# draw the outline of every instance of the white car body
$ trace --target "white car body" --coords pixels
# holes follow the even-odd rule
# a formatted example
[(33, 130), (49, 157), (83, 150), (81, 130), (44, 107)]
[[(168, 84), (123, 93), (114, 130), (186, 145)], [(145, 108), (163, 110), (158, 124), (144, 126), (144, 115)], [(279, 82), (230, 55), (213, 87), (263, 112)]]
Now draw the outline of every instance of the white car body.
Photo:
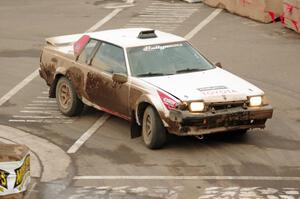
[[(86, 104), (137, 123), (142, 126), (143, 112), (147, 106), (153, 106), (157, 111), (164, 125), (169, 132), (182, 136), (189, 135), (202, 135), (216, 132), (256, 128), (264, 128), (266, 120), (272, 117), (273, 109), (268, 103), (263, 91), (250, 83), (225, 70), (215, 66), (207, 70), (168, 75), (145, 77), (140, 77), (133, 74), (133, 66), (129, 59), (130, 49), (144, 47), (145, 54), (147, 50), (170, 48), (166, 45), (189, 43), (184, 38), (172, 34), (159, 31), (155, 31), (155, 37), (141, 39), (139, 35), (152, 30), (144, 28), (133, 28), (129, 29), (119, 29), (55, 37), (46, 39), (48, 45), (44, 49), (41, 58), (41, 68), (40, 73), (50, 87), (50, 96), (55, 97), (54, 91), (58, 77), (67, 76), (73, 84), (80, 99)], [(102, 43), (114, 45), (123, 50), (126, 73), (119, 75), (108, 72), (99, 70), (91, 67), (92, 62)], [(89, 64), (78, 61), (80, 54), (91, 40), (99, 42), (99, 46), (93, 50), (94, 54), (89, 59)], [(205, 109), (198, 111), (193, 111), (189, 108), (194, 101), (204, 103)], [(255, 107), (251, 105), (250, 98), (257, 96), (263, 101)], [(96, 94), (104, 89), (110, 96), (103, 100)], [(88, 40), (81, 46), (80, 42), (83, 37)], [(103, 78), (109, 82), (105, 85), (101, 83)], [(168, 103), (174, 103), (172, 108), (168, 107)], [(81, 51), (77, 52), (77, 43)], [(74, 81), (73, 75), (77, 77)], [(95, 79), (91, 80), (91, 75)]]

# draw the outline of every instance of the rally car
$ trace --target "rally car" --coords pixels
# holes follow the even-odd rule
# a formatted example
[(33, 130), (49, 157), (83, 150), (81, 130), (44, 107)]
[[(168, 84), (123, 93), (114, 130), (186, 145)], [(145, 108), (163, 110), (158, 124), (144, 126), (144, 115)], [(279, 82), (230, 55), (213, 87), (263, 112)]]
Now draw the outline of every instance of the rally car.
[(180, 136), (196, 136), (201, 138), (206, 134), (221, 132), (236, 133), (244, 133), (251, 128), (264, 128), (267, 119), (272, 118), (273, 110), (263, 91), (248, 82), (221, 68), (220, 64), (213, 64), (209, 61), (187, 41), (182, 37), (161, 31), (144, 28), (132, 28), (128, 29), (118, 29), (48, 38), (40, 59), (40, 75), (50, 87), (48, 95), (52, 98), (56, 98), (60, 111), (67, 116), (73, 116), (80, 113), (84, 104), (125, 119), (131, 121), (131, 137), (142, 136), (146, 146), (152, 149), (159, 148), (165, 144), (168, 132)]

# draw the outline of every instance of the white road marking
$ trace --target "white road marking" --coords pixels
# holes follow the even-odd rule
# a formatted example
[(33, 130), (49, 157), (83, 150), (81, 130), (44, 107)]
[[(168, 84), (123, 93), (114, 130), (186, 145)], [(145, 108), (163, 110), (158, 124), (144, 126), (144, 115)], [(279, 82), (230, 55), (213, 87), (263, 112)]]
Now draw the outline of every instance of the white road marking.
[(26, 120), (21, 120), (17, 119), (19, 120), (15, 119), (10, 119), (9, 122), (26, 122)]
[(59, 123), (60, 124), (69, 124), (73, 122), (73, 120), (69, 120), (53, 119), (32, 119), (24, 120), (10, 119), (9, 122), (22, 123), (40, 123), (55, 124)]
[(124, 27), (128, 28), (129, 27), (140, 27), (142, 26), (169, 32), (173, 32), (181, 24), (195, 12), (198, 10), (195, 6), (189, 6), (184, 3), (173, 4), (173, 3), (156, 2), (152, 2), (149, 6), (140, 11), (137, 16), (132, 18)]
[(41, 107), (58, 107), (57, 104), (47, 103), (49, 104), (35, 103), (29, 103), (31, 104), (27, 104), (27, 106), (34, 107), (38, 106)]
[[(285, 192), (285, 188), (281, 189), (270, 188), (258, 187), (217, 187), (219, 188), (213, 190), (213, 192), (209, 188), (205, 188), (204, 192), (197, 198), (199, 199), (212, 198), (210, 199), (219, 198), (229, 199), (238, 198), (242, 198), (246, 199), (255, 198), (260, 198), (277, 199), (281, 198), (282, 199), (293, 199), (300, 198), (296, 196), (300, 194), (290, 194)], [(296, 190), (297, 193), (298, 188), (288, 188), (291, 189)], [(227, 191), (230, 190), (231, 188), (231, 191)]]
[(33, 113), (46, 114), (59, 113), (61, 112), (57, 110), (49, 111), (45, 111), (31, 110), (22, 110), (19, 112), (24, 113)]
[(57, 103), (56, 100), (34, 100), (31, 102), (36, 103)]
[(39, 73), (38, 70), (40, 69), (36, 69), (35, 71), (28, 76), (13, 88), (0, 99), (0, 106), (1, 106), (6, 102), (19, 91), (35, 78), (37, 77)]
[(49, 116), (43, 116), (27, 115), (15, 115), (11, 116), (14, 118), (18, 118), (29, 119), (27, 118), (34, 119), (67, 119), (70, 117), (60, 116), (53, 116), (55, 115)]
[(184, 37), (188, 40), (189, 40), (195, 35), (204, 27), (208, 24), (216, 17), (222, 12), (222, 9), (215, 9), (209, 16), (200, 23), (190, 32)]
[(124, 9), (120, 8), (116, 8), (118, 9), (115, 9), (109, 14), (94, 25), (90, 28), (87, 30), (85, 31), (88, 32), (92, 32), (96, 30), (110, 20)]
[(72, 179), (77, 180), (245, 180), (264, 181), (300, 181), (300, 177), (276, 176), (76, 176)]
[(48, 107), (37, 107), (31, 106), (33, 107), (27, 106), (29, 107), (24, 107), (24, 109), (33, 110), (58, 110), (58, 108), (54, 106)]
[(110, 116), (109, 114), (104, 113), (87, 131), (71, 146), (67, 152), (68, 153), (76, 153), (79, 148), (97, 131), (97, 129), (101, 127)]
[(24, 198), (25, 199), (29, 199), (29, 198), (31, 194), (29, 193), (36, 192), (35, 190), (34, 190), (37, 184), (38, 183), (33, 183), (33, 184), (30, 189), (30, 190), (25, 191), (27, 192)]

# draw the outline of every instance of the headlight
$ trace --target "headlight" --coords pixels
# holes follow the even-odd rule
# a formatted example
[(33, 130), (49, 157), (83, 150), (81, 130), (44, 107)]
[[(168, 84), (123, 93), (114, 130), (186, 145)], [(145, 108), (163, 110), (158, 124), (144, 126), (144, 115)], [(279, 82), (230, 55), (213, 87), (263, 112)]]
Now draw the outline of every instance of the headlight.
[(189, 110), (192, 112), (199, 112), (204, 111), (205, 105), (203, 102), (191, 102), (189, 106)]
[(262, 105), (262, 97), (260, 96), (253, 96), (255, 97), (251, 97), (249, 98), (250, 106), (258, 106)]

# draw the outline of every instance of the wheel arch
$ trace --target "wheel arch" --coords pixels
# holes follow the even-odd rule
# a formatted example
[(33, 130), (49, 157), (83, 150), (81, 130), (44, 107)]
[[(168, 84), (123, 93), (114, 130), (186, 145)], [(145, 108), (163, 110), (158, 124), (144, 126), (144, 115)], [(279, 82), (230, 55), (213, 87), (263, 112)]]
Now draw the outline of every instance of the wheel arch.
[(61, 77), (65, 77), (65, 74), (61, 73), (62, 72), (57, 72), (55, 75), (54, 79), (50, 87), (49, 92), (49, 97), (52, 98), (56, 98), (56, 88), (58, 81)]
[(149, 106), (151, 106), (157, 111), (160, 118), (163, 122), (166, 127), (165, 123), (166, 124), (164, 120), (163, 119), (164, 114), (164, 110), (162, 106), (161, 105), (162, 103), (153, 97), (149, 96), (143, 96), (139, 99), (141, 100), (138, 100), (135, 111), (135, 117), (137, 124), (141, 126), (142, 125), (143, 117), (145, 109)]

